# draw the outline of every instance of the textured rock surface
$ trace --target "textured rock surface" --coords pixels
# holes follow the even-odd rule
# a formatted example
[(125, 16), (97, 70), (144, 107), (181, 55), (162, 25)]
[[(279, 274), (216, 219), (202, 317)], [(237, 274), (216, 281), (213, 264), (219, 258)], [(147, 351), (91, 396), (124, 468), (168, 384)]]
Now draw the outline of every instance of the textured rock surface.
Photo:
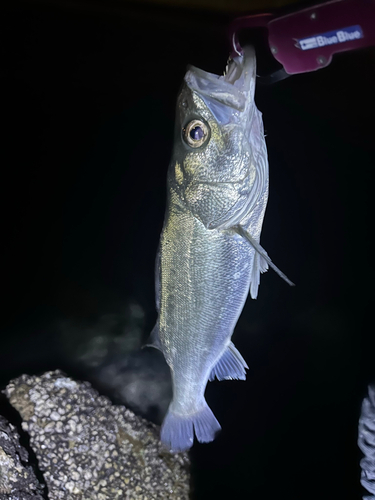
[(15, 428), (2, 417), (0, 417), (0, 500), (43, 500), (42, 492), (37, 479), (31, 466), (28, 465), (28, 452), (19, 444), (19, 437)]
[(94, 499), (98, 500), (133, 499), (142, 500), (167, 499), (176, 500), (189, 499), (189, 486), (188, 459), (186, 455), (171, 455), (164, 450), (159, 441), (158, 428), (136, 416), (132, 412), (121, 406), (113, 406), (107, 398), (101, 396), (87, 383), (76, 382), (58, 371), (47, 373), (40, 377), (24, 375), (10, 382), (6, 389), (6, 394), (11, 404), (20, 414), (23, 420), (22, 427), (30, 436), (30, 445), (34, 451), (48, 487), (48, 499), (81, 500)]
[(375, 387), (370, 385), (368, 386), (368, 397), (365, 397), (362, 403), (361, 415), (359, 420), (358, 439), (358, 445), (364, 455), (360, 463), (362, 471), (361, 474), (361, 485), (369, 492), (373, 494), (370, 496), (364, 496), (362, 500), (375, 500)]

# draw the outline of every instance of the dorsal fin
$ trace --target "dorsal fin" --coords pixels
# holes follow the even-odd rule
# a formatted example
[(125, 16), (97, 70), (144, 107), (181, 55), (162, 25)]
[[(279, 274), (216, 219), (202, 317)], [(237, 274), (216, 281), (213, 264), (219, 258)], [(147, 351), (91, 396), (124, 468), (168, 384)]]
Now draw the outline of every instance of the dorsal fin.
[(152, 330), (148, 339), (146, 343), (143, 347), (152, 347), (162, 351), (162, 348), (160, 340), (159, 333), (158, 323), (156, 323), (156, 324)]

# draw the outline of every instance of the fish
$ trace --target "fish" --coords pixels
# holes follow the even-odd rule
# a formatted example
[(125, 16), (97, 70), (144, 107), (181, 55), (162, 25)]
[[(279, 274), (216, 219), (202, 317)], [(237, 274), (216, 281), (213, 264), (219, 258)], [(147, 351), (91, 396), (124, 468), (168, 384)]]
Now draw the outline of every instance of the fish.
[(214, 439), (221, 427), (203, 396), (209, 380), (245, 379), (248, 365), (230, 339), (249, 293), (253, 300), (257, 297), (261, 274), (271, 266), (292, 285), (289, 279), (275, 266), (259, 242), (268, 196), (269, 177), (267, 152), (261, 112), (255, 106), (256, 56), (252, 46), (243, 48), (243, 53), (229, 60), (226, 73), (219, 76), (191, 66), (187, 70), (177, 101), (174, 145), (167, 175), (167, 206), (156, 259), (155, 272), (156, 305), (158, 318), (148, 344), (161, 350), (171, 370), (173, 397), (161, 428), (161, 442), (172, 452), (187, 451), (193, 444), (195, 435), (199, 443), (207, 443)]

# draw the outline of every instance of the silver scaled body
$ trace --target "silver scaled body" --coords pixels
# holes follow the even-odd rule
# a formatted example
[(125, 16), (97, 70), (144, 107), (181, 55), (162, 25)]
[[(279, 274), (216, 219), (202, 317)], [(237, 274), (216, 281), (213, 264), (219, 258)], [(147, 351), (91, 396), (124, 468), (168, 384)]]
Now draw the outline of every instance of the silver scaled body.
[[(161, 349), (171, 370), (173, 386), (173, 398), (162, 427), (161, 438), (171, 451), (187, 450), (193, 443), (194, 433), (200, 442), (210, 442), (221, 427), (203, 397), (208, 379), (244, 379), (247, 364), (231, 342), (231, 337), (250, 290), (253, 298), (257, 295), (260, 273), (267, 269), (267, 263), (243, 235), (247, 233), (254, 243), (259, 242), (268, 193), (268, 162), (261, 115), (254, 102), (255, 78), (255, 55), (252, 48), (246, 48), (243, 54), (230, 63), (227, 75), (219, 77), (193, 67), (188, 70), (178, 98), (174, 150), (167, 177), (168, 193), (167, 207), (156, 264), (156, 288), (158, 319), (152, 334), (154, 344)], [(203, 143), (196, 148), (188, 136), (190, 123), (197, 124), (196, 133), (205, 132)]]

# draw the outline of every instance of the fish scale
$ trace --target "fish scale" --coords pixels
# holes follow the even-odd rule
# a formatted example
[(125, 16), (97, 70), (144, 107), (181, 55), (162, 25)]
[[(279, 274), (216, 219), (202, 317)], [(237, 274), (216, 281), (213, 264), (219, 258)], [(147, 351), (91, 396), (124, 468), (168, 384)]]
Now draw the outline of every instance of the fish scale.
[[(190, 414), (194, 412), (204, 391), (207, 379), (214, 363), (220, 356), (232, 333), (247, 296), (250, 276), (250, 268), (246, 274), (243, 270), (244, 265), (249, 259), (250, 247), (246, 256), (243, 248), (239, 249), (242, 242), (224, 233), (209, 231), (194, 216), (171, 211), (161, 239), (160, 309), (159, 318), (159, 333), (166, 361), (173, 369), (174, 398), (178, 399), (182, 393), (186, 413)], [(237, 271), (242, 277), (234, 281), (233, 276)], [(179, 273), (170, 273), (174, 269), (179, 269)], [(176, 236), (176, 225), (179, 229)]]
[(167, 208), (156, 263), (156, 299), (158, 318), (149, 343), (162, 351), (171, 370), (173, 390), (173, 398), (161, 428), (161, 441), (173, 452), (189, 449), (194, 441), (194, 434), (199, 442), (211, 442), (221, 427), (205, 401), (204, 394), (208, 380), (245, 379), (247, 364), (230, 340), (250, 290), (251, 298), (257, 298), (260, 273), (266, 271), (269, 265), (292, 284), (274, 265), (259, 243), (264, 214), (268, 197), (268, 162), (261, 115), (254, 102), (256, 71), (254, 48), (246, 47), (241, 55), (231, 60), (225, 76), (218, 76), (192, 67), (188, 69), (178, 98), (174, 147), (167, 177)]

